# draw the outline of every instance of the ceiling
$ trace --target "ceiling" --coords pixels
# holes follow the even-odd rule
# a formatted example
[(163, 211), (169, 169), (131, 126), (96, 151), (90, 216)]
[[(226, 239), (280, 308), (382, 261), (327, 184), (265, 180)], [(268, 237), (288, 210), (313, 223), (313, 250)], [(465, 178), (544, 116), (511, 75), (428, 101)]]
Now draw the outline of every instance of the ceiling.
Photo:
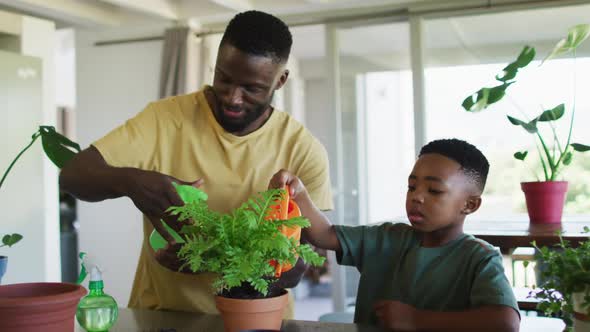
[[(324, 24), (304, 25), (308, 22), (343, 21), (352, 17), (362, 17), (361, 24), (341, 29), (340, 38), (341, 54), (366, 58), (378, 63), (381, 56), (388, 63), (393, 55), (401, 63), (409, 64), (409, 25), (407, 21), (369, 25), (366, 20), (375, 17), (416, 12), (428, 13), (469, 8), (478, 9), (477, 13), (468, 15), (447, 14), (425, 20), (424, 28), (424, 43), (426, 50), (443, 61), (457, 57), (457, 50), (461, 50), (463, 57), (472, 58), (480, 62), (497, 53), (512, 54), (525, 43), (544, 44), (547, 48), (562, 37), (569, 26), (579, 23), (590, 23), (590, 1), (562, 0), (235, 0), (0, 0), (0, 8), (56, 21), (58, 27), (72, 27), (86, 29), (106, 29), (131, 28), (139, 26), (171, 24), (177, 22), (205, 30), (220, 30), (236, 12), (251, 9), (262, 10), (280, 16), (290, 25), (294, 36), (293, 55), (298, 58), (320, 58), (326, 56)], [(506, 12), (501, 8), (513, 3), (528, 3), (530, 9)], [(530, 10), (531, 4), (540, 9)], [(555, 7), (556, 5), (569, 4), (569, 6)], [(502, 48), (510, 48), (509, 52)]]
[[(536, 47), (538, 52), (545, 53), (559, 40), (565, 36), (569, 27), (582, 23), (590, 23), (590, 4), (538, 9), (517, 10), (509, 12), (485, 13), (476, 15), (454, 16), (424, 20), (424, 46), (426, 50), (427, 63), (448, 62), (453, 56), (457, 62), (464, 63), (501, 62), (507, 60), (506, 55), (513, 56), (526, 44)], [(401, 61), (400, 66), (409, 67), (410, 49), (409, 22), (403, 22), (369, 25), (360, 25), (339, 30), (340, 42), (340, 54), (368, 58), (376, 62), (383, 56), (385, 62), (391, 63), (392, 56)], [(293, 54), (299, 58), (321, 58), (326, 55), (325, 44), (325, 29), (323, 25), (312, 25), (291, 28), (294, 38)], [(584, 43), (579, 50), (580, 54), (590, 54), (590, 43)], [(547, 17), (551, 17), (551, 24), (547, 24)]]
[(226, 22), (230, 18), (238, 12), (253, 9), (262, 10), (282, 17), (286, 15), (298, 15), (303, 17), (315, 14), (334, 15), (339, 11), (344, 12), (370, 10), (377, 7), (398, 8), (405, 8), (411, 4), (430, 2), (434, 0), (0, 0), (0, 8), (49, 19), (56, 21), (59, 27), (73, 26), (78, 27), (122, 26), (137, 24), (169, 22), (189, 22), (195, 26)]

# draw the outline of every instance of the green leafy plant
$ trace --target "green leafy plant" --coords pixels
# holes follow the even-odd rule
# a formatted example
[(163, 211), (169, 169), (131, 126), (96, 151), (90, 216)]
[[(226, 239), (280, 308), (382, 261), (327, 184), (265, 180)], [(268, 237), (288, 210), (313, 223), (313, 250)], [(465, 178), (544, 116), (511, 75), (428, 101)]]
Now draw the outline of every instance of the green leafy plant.
[(8, 234), (3, 236), (2, 239), (2, 245), (0, 245), (0, 247), (2, 247), (6, 246), (10, 247), (18, 242), (23, 238), (22, 235), (18, 234), (19, 233), (15, 233), (13, 234)]
[[(572, 132), (575, 116), (575, 95), (572, 108), (568, 134), (564, 145), (564, 140), (558, 138), (554, 123), (563, 117), (566, 109), (565, 104), (560, 104), (550, 109), (544, 110), (537, 116), (531, 119), (524, 120), (508, 115), (507, 119), (512, 125), (519, 126), (536, 137), (536, 145), (545, 181), (555, 181), (562, 167), (569, 165), (572, 161), (574, 151), (581, 152), (590, 151), (590, 146), (571, 142)], [(471, 112), (479, 112), (496, 103), (504, 98), (507, 90), (511, 85), (516, 83), (516, 77), (520, 69), (527, 67), (535, 57), (536, 49), (530, 46), (525, 46), (520, 53), (516, 60), (507, 65), (495, 79), (501, 83), (492, 87), (483, 87), (463, 101), (462, 105), (465, 110)], [(542, 63), (556, 56), (571, 52), (575, 55), (576, 48), (590, 35), (590, 24), (580, 24), (569, 29), (567, 37), (558, 42), (550, 54), (544, 59)], [(514, 158), (524, 161), (528, 154), (528, 150), (514, 152)], [(545, 123), (550, 131), (542, 132), (538, 126)]]
[[(0, 181), (0, 187), (1, 189), (9, 173), (19, 159), (34, 143), (40, 136), (41, 138), (43, 150), (48, 157), (57, 167), (62, 168), (76, 153), (81, 151), (79, 145), (57, 132), (53, 126), (40, 126), (38, 130), (32, 135), (32, 140), (25, 148), (20, 151), (4, 173)], [(2, 238), (2, 244), (0, 247), (6, 246), (10, 247), (20, 241), (24, 237), (21, 235), (16, 233), (11, 235), (4, 235)]]
[[(272, 189), (258, 194), (230, 213), (224, 214), (210, 210), (205, 200), (199, 199), (186, 201), (184, 206), (169, 208), (170, 214), (178, 216), (178, 220), (185, 223), (179, 233), (185, 240), (178, 253), (178, 257), (184, 262), (184, 266), (195, 272), (212, 272), (219, 275), (213, 284), (214, 291), (219, 294), (238, 288), (247, 286), (256, 292), (247, 294), (250, 298), (268, 296), (270, 286), (275, 279), (274, 275), (275, 269), (269, 262), (274, 261), (280, 264), (289, 263), (294, 266), (299, 255), (305, 262), (315, 265), (323, 264), (324, 258), (315, 253), (309, 245), (300, 245), (293, 239), (288, 238), (280, 231), (280, 227), (307, 227), (311, 225), (305, 217), (297, 217), (284, 220), (267, 220), (271, 206), (281, 198), (284, 193), (282, 189)], [(196, 193), (200, 190), (193, 188)]]
[[(590, 315), (590, 239), (581, 243), (576, 249), (570, 245), (569, 241), (563, 240), (560, 233), (560, 243), (554, 248), (542, 247), (540, 249), (534, 241), (533, 244), (541, 254), (539, 262), (543, 267), (541, 275), (544, 281), (537, 290), (533, 291), (535, 297), (543, 300), (538, 304), (538, 309), (549, 315), (557, 315), (562, 317), (569, 327), (572, 323), (573, 304), (572, 295), (580, 292), (584, 293), (582, 306)], [(585, 227), (585, 232), (589, 232), (588, 227)]]

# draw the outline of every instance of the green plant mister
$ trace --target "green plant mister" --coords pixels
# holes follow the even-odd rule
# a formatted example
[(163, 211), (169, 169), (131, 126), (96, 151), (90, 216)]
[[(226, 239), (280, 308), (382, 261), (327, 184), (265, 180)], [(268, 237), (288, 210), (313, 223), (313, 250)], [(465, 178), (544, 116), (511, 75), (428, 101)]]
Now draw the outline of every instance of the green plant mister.
[(95, 264), (89, 263), (85, 253), (81, 253), (79, 257), (83, 260), (82, 267), (78, 283), (81, 283), (85, 278), (87, 274), (87, 266), (91, 269), (89, 285), (89, 294), (81, 299), (77, 307), (76, 318), (81, 327), (88, 332), (100, 332), (107, 331), (116, 323), (118, 316), (118, 306), (114, 298), (103, 291), (104, 285), (99, 267)]

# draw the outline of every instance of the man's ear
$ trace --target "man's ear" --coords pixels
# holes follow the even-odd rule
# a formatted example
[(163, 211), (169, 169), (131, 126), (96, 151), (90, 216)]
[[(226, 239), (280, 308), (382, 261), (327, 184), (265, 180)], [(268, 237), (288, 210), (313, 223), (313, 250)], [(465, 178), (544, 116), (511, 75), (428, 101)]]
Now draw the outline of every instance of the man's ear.
[(481, 196), (469, 196), (466, 201), (464, 207), (461, 211), (462, 214), (468, 215), (478, 210), (481, 205), (482, 201)]
[(275, 88), (275, 91), (280, 89), (286, 82), (288, 78), (289, 74), (289, 70), (287, 69), (285, 69), (279, 78), (277, 85)]

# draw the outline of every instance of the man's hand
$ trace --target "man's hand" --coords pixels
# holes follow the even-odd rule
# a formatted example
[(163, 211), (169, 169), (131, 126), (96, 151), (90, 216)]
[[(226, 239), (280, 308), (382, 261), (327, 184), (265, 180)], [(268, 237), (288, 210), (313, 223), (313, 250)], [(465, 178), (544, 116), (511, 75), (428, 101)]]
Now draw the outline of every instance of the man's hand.
[(59, 179), (61, 188), (81, 200), (95, 202), (125, 196), (129, 197), (140, 211), (144, 213), (162, 236), (170, 243), (174, 243), (173, 239), (165, 230), (159, 219), (162, 219), (174, 229), (178, 229), (182, 226), (164, 212), (171, 206), (178, 206), (184, 204), (173, 187), (172, 182), (191, 185), (198, 187), (203, 183), (202, 179), (192, 182), (186, 182), (157, 172), (125, 167), (115, 167), (108, 165), (102, 155), (94, 146), (90, 147), (77, 154), (62, 168)]
[(396, 331), (416, 331), (417, 327), (417, 318), (419, 311), (411, 306), (398, 301), (379, 301), (374, 306), (375, 313), (381, 325), (388, 329), (392, 329)]
[(157, 261), (163, 266), (173, 271), (178, 272), (183, 263), (178, 259), (177, 254), (182, 244), (176, 243), (172, 245), (167, 244), (165, 248), (160, 249), (155, 252), (154, 256)]
[(194, 274), (187, 265), (181, 271), (180, 267), (184, 264), (177, 256), (182, 244), (178, 243), (173, 244), (167, 244), (165, 248), (160, 249), (155, 252), (154, 256), (157, 262), (161, 265), (175, 272), (179, 272), (191, 274)]
[(166, 231), (160, 220), (164, 220), (171, 228), (177, 231), (183, 226), (176, 221), (176, 217), (170, 215), (165, 211), (171, 206), (182, 206), (184, 203), (176, 192), (172, 182), (198, 187), (202, 185), (203, 180), (199, 179), (193, 182), (188, 182), (182, 181), (170, 176), (153, 171), (147, 171), (136, 169), (130, 170), (131, 180), (131, 185), (128, 186), (127, 196), (132, 200), (136, 207), (146, 215), (156, 230), (163, 236), (165, 240), (171, 244), (176, 244), (171, 235)]

